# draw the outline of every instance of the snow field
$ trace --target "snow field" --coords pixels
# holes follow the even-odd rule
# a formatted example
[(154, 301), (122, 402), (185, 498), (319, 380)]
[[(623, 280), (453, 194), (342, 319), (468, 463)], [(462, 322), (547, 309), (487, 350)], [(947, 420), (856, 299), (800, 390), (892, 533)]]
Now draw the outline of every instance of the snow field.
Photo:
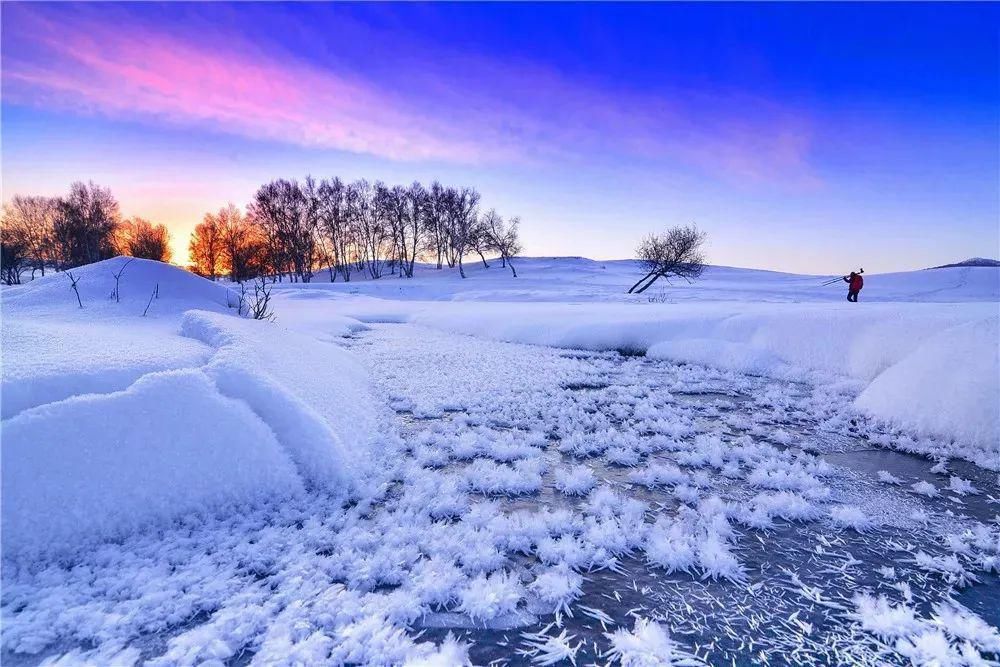
[[(46, 550), (67, 556), (96, 540), (120, 537), (147, 525), (164, 525), (187, 514), (255, 503), (266, 497), (285, 498), (302, 493), (306, 486), (343, 495), (356, 489), (373, 469), (382, 407), (373, 395), (368, 373), (342, 348), (271, 324), (238, 318), (225, 304), (228, 289), (161, 263), (118, 258), (79, 269), (82, 310), (59, 273), (4, 294), (4, 338), (2, 452), (4, 554), (26, 559)], [(133, 311), (151, 285), (159, 285), (155, 317), (145, 318)], [(121, 267), (120, 300), (107, 298)], [(192, 304), (214, 309), (183, 312)]]
[[(374, 388), (346, 353), (315, 338), (324, 331), (342, 332), (343, 317), (309, 315), (302, 332), (195, 311), (169, 321), (209, 356), (192, 370), (218, 403), (241, 406), (266, 432), (300, 488), (286, 495), (265, 494), (234, 512), (189, 513), (63, 558), (8, 559), (4, 561), (3, 657), (46, 656), (69, 663), (185, 665), (239, 661), (255, 664), (486, 664), (497, 658), (545, 663), (696, 664), (752, 660), (760, 651), (801, 655), (804, 661), (873, 664), (930, 663), (941, 656), (970, 663), (997, 658), (989, 619), (949, 606), (950, 595), (995, 587), (1000, 564), (998, 527), (964, 511), (994, 506), (1000, 496), (993, 477), (932, 468), (934, 497), (913, 492), (917, 477), (894, 470), (893, 481), (829, 464), (822, 456), (878, 442), (889, 448), (940, 452), (941, 441), (858, 420), (850, 404), (859, 387), (855, 381), (813, 385), (751, 377), (729, 370), (595, 352), (563, 351), (494, 342), (406, 324), (377, 326), (348, 340), (349, 347), (375, 375)], [(865, 619), (882, 612), (875, 601), (862, 611), (857, 595), (886, 596), (886, 606), (912, 608), (916, 622), (890, 638)], [(350, 502), (321, 483), (340, 473), (351, 484)], [(79, 397), (29, 409), (15, 419), (101, 397)], [(396, 412), (388, 415), (367, 398), (381, 394)], [(288, 345), (274, 346), (273, 329)], [(280, 321), (293, 327), (301, 313)], [(946, 631), (936, 617), (959, 629)]]
[[(543, 664), (556, 658), (639, 664), (669, 656), (675, 665), (724, 660), (726, 652), (709, 653), (681, 623), (687, 611), (665, 619), (654, 607), (637, 609), (638, 621), (614, 606), (613, 594), (626, 591), (640, 563), (684, 582), (737, 592), (769, 585), (762, 567), (748, 557), (754, 545), (790, 523), (813, 530), (814, 548), (833, 552), (841, 534), (856, 534), (825, 522), (831, 509), (852, 503), (839, 471), (795, 443), (847, 429), (828, 394), (810, 394), (710, 369), (604, 355), (576, 357), (542, 349), (485, 342), (402, 326), (377, 329), (351, 341), (351, 348), (377, 372), (378, 389), (392, 394), (401, 438), (387, 440), (388, 483), (362, 485), (351, 504), (310, 490), (283, 501), (265, 500), (245, 513), (199, 519), (162, 533), (139, 532), (65, 568), (56, 563), (16, 566), (4, 576), (4, 650), (45, 654), (45, 647), (62, 638), (95, 646), (80, 652), (85, 660), (122, 651), (153, 631), (162, 635), (161, 649), (138, 648), (135, 657), (156, 664), (194, 664), (248, 654), (252, 665), (290, 661), (374, 664), (482, 664), (492, 659), (475, 632), (484, 628), (517, 630), (501, 654)], [(898, 561), (892, 583), (914, 581), (914, 596), (936, 596), (938, 587), (916, 582), (957, 581), (952, 563), (968, 576), (983, 572), (1000, 541), (995, 527), (964, 520), (967, 529), (942, 548), (925, 544), (927, 559)], [(815, 629), (829, 639), (849, 636), (851, 605)], [(636, 465), (624, 466), (604, 460), (612, 442), (641, 454)], [(560, 452), (560, 441), (586, 435), (605, 444), (587, 452)], [(417, 634), (441, 625), (464, 635), (428, 641)], [(876, 633), (860, 630), (874, 638), (855, 650), (873, 657), (886, 649)], [(222, 350), (239, 338), (200, 336)], [(698, 496), (673, 499), (675, 488), (689, 488)], [(430, 419), (411, 409), (419, 399)], [(164, 562), (185, 563), (184, 567), (165, 571)], [(523, 476), (497, 474), (521, 466)], [(930, 523), (955, 526), (955, 517)], [(952, 494), (948, 474), (941, 493)], [(916, 504), (931, 502), (904, 492)], [(911, 537), (915, 525), (901, 519)], [(428, 335), (433, 345), (416, 345)]]

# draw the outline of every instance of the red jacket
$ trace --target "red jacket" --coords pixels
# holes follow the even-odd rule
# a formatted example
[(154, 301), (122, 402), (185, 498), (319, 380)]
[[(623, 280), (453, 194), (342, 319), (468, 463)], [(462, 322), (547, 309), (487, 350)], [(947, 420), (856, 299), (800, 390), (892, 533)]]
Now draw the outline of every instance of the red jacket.
[(860, 291), (863, 287), (864, 282), (862, 276), (859, 274), (853, 274), (850, 279), (849, 284), (849, 289), (852, 291)]

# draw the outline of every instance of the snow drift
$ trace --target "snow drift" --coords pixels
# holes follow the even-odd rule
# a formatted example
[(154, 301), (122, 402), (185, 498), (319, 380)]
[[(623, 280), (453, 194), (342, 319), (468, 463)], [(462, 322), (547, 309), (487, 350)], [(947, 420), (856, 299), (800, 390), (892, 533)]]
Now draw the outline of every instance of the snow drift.
[(51, 545), (63, 545), (87, 535), (117, 536), (153, 520), (178, 516), (226, 502), (249, 502), (270, 496), (296, 494), (303, 486), (286, 452), (280, 447), (272, 431), (243, 403), (221, 396), (209, 378), (198, 369), (148, 374), (126, 390), (105, 395), (86, 395), (31, 409), (3, 423), (2, 500), (2, 526), (5, 552), (42, 550)]
[(569, 305), (501, 304), (464, 304), (462, 308), (429, 308), (412, 313), (411, 320), (422, 325), (514, 342), (596, 350), (615, 349), (645, 353), (650, 357), (708, 365), (736, 371), (821, 382), (845, 378), (858, 382), (863, 392), (856, 406), (877, 418), (892, 421), (925, 434), (961, 439), (994, 450), (1000, 439), (1000, 377), (998, 316), (995, 304), (868, 304), (863, 310), (849, 305), (712, 303), (633, 306), (610, 304)]
[[(196, 511), (290, 496), (312, 487), (340, 495), (349, 493), (370, 468), (380, 407), (370, 387), (368, 374), (344, 349), (271, 323), (242, 319), (226, 303), (235, 304), (229, 289), (163, 263), (118, 258), (76, 269), (84, 307), (80, 308), (64, 274), (58, 274), (3, 293), (2, 516), (4, 554), (70, 549), (93, 538), (112, 537)], [(119, 299), (110, 298), (115, 273), (123, 267)], [(154, 290), (158, 291), (147, 317), (140, 316)]]
[(202, 311), (190, 311), (184, 314), (181, 330), (183, 335), (206, 343), (218, 350), (205, 370), (223, 394), (242, 400), (268, 423), (305, 478), (316, 486), (341, 487), (353, 480), (372, 453), (373, 437), (377, 430), (377, 404), (366, 372), (349, 353), (333, 344), (319, 341), (275, 325)]

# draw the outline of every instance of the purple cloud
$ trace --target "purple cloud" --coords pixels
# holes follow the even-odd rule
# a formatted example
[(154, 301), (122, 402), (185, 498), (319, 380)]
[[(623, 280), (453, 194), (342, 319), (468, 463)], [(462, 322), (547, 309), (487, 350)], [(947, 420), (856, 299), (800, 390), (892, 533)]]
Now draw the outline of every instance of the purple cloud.
[[(438, 49), (412, 60), (405, 73), (408, 84), (316, 65), (273, 50), (259, 49), (218, 27), (212, 34), (179, 35), (135, 20), (105, 21), (99, 7), (59, 19), (59, 11), (19, 9), (16, 18), (19, 37), (32, 48), (5, 48), (4, 97), (7, 102), (206, 128), (253, 138), (368, 154), (395, 160), (438, 160), (462, 164), (507, 163), (635, 159), (692, 168), (716, 177), (811, 184), (817, 182), (808, 162), (813, 133), (806, 115), (776, 103), (741, 93), (707, 89), (639, 92), (574, 81), (537, 63), (503, 61)], [(365, 35), (374, 50), (392, 36), (371, 30)]]

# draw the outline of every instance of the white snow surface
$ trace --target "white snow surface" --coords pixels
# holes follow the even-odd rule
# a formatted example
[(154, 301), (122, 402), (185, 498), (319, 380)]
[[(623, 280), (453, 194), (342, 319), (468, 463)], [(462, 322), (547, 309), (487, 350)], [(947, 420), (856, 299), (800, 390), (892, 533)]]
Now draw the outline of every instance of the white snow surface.
[(116, 537), (156, 518), (177, 516), (228, 502), (249, 502), (271, 495), (293, 495), (303, 488), (289, 457), (276, 440), (273, 433), (244, 403), (223, 397), (204, 372), (192, 369), (147, 374), (121, 393), (81, 395), (31, 409), (3, 423), (2, 510), (4, 550), (11, 551), (39, 551), (54, 545), (65, 545), (82, 536)]
[(333, 311), (367, 322), (410, 322), (443, 330), (512, 342), (591, 350), (623, 350), (665, 359), (782, 378), (797, 378), (819, 383), (851, 382), (856, 389), (858, 411), (918, 433), (946, 438), (977, 449), (993, 468), (1000, 465), (1000, 270), (989, 267), (968, 267), (868, 275), (858, 304), (847, 303), (843, 285), (819, 286), (827, 277), (712, 266), (693, 284), (656, 285), (641, 296), (624, 294), (642, 270), (632, 261), (599, 262), (580, 258), (531, 258), (515, 260), (519, 272), (516, 280), (494, 260), (489, 269), (470, 263), (465, 281), (446, 268), (420, 267), (414, 279), (384, 277), (376, 282), (356, 273), (350, 283), (281, 284), (282, 300), (320, 299), (322, 293), (336, 299)]
[[(276, 285), (277, 324), (240, 319), (227, 304), (231, 291), (165, 265), (140, 261), (127, 266), (120, 301), (107, 299), (120, 258), (77, 271), (90, 285), (80, 310), (64, 276), (2, 291), (4, 345), (2, 448), (3, 581), (0, 656), (5, 664), (273, 665), (278, 664), (451, 665), (507, 661), (540, 664), (731, 664), (794, 654), (807, 664), (990, 664), (1000, 651), (994, 608), (1000, 552), (997, 442), (975, 440), (989, 414), (970, 408), (945, 420), (899, 407), (933, 388), (938, 410), (981, 403), (997, 387), (971, 366), (995, 363), (983, 350), (995, 335), (996, 288), (989, 275), (968, 268), (870, 277), (860, 304), (794, 302), (816, 278), (713, 267), (698, 285), (680, 288), (674, 303), (622, 297), (636, 266), (571, 259), (517, 261), (521, 276), (470, 267), (467, 281), (425, 268), (417, 279)], [(156, 282), (162, 291), (145, 318), (140, 315)], [(860, 397), (885, 399), (864, 417)], [(884, 450), (878, 446), (922, 454), (935, 462)], [(647, 353), (647, 357), (618, 355), (613, 348)], [(973, 381), (949, 386), (961, 370)], [(19, 400), (6, 409), (8, 387)]]
[[(233, 291), (172, 266), (156, 262), (118, 258), (75, 269), (84, 306), (80, 308), (65, 273), (55, 274), (3, 292), (2, 495), (3, 547), (5, 554), (73, 549), (90, 539), (119, 536), (146, 524), (167, 521), (190, 512), (300, 493), (307, 486), (341, 494), (350, 492), (372, 468), (380, 401), (374, 396), (367, 371), (343, 348), (278, 324), (242, 319), (226, 303), (236, 304)], [(115, 283), (114, 276), (121, 268), (120, 299), (109, 298)], [(344, 318), (331, 317), (331, 331), (343, 334)], [(155, 288), (157, 292), (146, 317), (141, 316)]]

